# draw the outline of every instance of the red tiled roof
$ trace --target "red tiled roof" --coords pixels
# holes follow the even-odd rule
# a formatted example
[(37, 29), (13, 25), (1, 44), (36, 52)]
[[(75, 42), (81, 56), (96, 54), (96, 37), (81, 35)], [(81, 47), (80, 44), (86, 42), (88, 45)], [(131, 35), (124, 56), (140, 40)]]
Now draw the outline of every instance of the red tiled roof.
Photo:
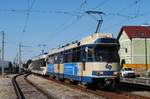
[(121, 29), (121, 30), (117, 38), (119, 39), (123, 31), (125, 31), (128, 36), (130, 39), (133, 38), (146, 38), (144, 37), (149, 38), (150, 38), (150, 27), (146, 26), (123, 26)]

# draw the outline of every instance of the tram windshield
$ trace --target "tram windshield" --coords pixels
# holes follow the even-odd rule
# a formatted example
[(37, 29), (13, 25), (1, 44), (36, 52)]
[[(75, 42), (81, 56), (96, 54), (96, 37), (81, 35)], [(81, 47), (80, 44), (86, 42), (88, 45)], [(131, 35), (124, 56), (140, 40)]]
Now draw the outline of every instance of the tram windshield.
[(94, 51), (95, 61), (96, 61), (103, 62), (101, 61), (108, 62), (118, 62), (119, 61), (119, 57), (118, 53), (117, 46), (101, 46), (99, 45), (94, 47)]

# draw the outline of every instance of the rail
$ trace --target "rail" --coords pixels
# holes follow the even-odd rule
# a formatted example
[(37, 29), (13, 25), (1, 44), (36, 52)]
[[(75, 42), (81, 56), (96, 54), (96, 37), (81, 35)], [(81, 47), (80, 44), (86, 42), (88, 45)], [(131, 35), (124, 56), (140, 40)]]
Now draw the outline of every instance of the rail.
[[(60, 84), (66, 85), (74, 89), (76, 89), (86, 92), (92, 93), (96, 95), (104, 97), (110, 99), (117, 99), (121, 98), (126, 99), (126, 98), (135, 99), (139, 99), (137, 98), (142, 99), (149, 99), (146, 97), (137, 95), (126, 93), (120, 90), (114, 89), (116, 88), (112, 89), (108, 89), (112, 91), (95, 90), (92, 89), (92, 90), (85, 87), (72, 84), (64, 82), (54, 79), (53, 79), (49, 77), (43, 77), (49, 80), (53, 81)], [(37, 76), (39, 76), (38, 74)]]
[(18, 99), (25, 99), (25, 98), (16, 80), (17, 77), (22, 75), (24, 74), (19, 74), (17, 75), (12, 78), (12, 82), (15, 90), (15, 92), (18, 97)]
[(56, 98), (47, 93), (45, 90), (43, 90), (39, 87), (33, 83), (29, 80), (28, 81), (27, 76), (28, 76), (32, 73), (28, 73), (28, 74), (24, 76), (24, 79), (30, 84), (34, 87), (39, 91), (45, 95), (48, 99), (56, 99)]
[(148, 86), (150, 86), (150, 78), (148, 79), (149, 78), (145, 79), (147, 78), (122, 78), (121, 81), (122, 82), (130, 83), (143, 85)]

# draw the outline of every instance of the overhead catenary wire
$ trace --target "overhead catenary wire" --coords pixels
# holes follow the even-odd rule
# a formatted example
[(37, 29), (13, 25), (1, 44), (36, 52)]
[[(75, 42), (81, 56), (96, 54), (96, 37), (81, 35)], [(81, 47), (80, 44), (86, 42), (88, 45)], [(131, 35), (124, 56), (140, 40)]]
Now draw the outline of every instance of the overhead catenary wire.
[[(71, 24), (72, 26), (74, 24), (80, 20), (82, 20), (80, 19), (86, 15), (85, 12), (80, 12), (82, 11), (81, 10), (78, 11), (81, 13), (77, 13), (80, 14), (80, 17), (69, 25), (63, 28), (65, 30), (69, 28)], [(100, 3), (95, 7), (91, 9), (93, 10), (99, 7), (99, 6), (103, 6), (104, 5), (109, 1), (111, 0), (107, 0), (105, 1)], [(80, 6), (80, 10), (81, 9), (81, 5), (83, 8), (83, 4), (86, 5), (87, 3), (87, 1), (83, 1)]]
[(79, 12), (81, 12), (83, 8), (87, 5), (88, 0), (81, 0), (81, 4), (79, 10)]
[[(117, 26), (121, 24), (122, 23), (127, 22), (131, 20), (135, 19), (139, 17), (145, 16), (150, 14), (150, 11), (145, 12), (140, 14), (140, 13), (139, 11), (137, 16), (137, 14), (128, 15), (122, 14), (119, 13), (120, 10), (121, 12), (126, 10), (138, 4), (140, 5), (141, 0), (136, 0), (130, 4), (129, 4), (128, 8), (127, 6), (119, 10), (118, 13), (106, 13), (106, 16), (120, 16), (126, 18), (128, 18), (121, 21), (118, 23), (118, 22), (107, 27), (104, 27), (103, 31), (104, 29), (108, 30)], [(95, 9), (99, 7), (100, 7), (100, 6), (102, 3), (102, 6), (108, 3), (106, 2), (111, 0), (105, 0), (105, 1), (97, 5), (97, 6), (92, 9), (96, 8)], [(87, 29), (90, 30), (91, 30), (91, 28)], [(138, 9), (140, 10), (139, 7)], [(93, 26), (92, 28), (94, 28)]]
[[(106, 13), (106, 15), (115, 16), (120, 16), (126, 18), (128, 18), (124, 20), (117, 23), (115, 23), (109, 26), (108, 27), (107, 29), (109, 29), (109, 27), (110, 27), (123, 23), (121, 22), (125, 22), (129, 20), (133, 19), (137, 17), (137, 14), (133, 14), (132, 16), (130, 15), (121, 14), (120, 12), (123, 12), (132, 7), (135, 6), (141, 2), (141, 0), (137, 0), (133, 1), (130, 5), (129, 3), (129, 6), (124, 7), (117, 11), (117, 13)], [(112, 22), (112, 19), (111, 20)]]
[(129, 5), (124, 7), (117, 11), (117, 13), (123, 12), (130, 8), (130, 10), (132, 6), (133, 7), (140, 3), (142, 1), (140, 0), (136, 0), (134, 1), (130, 4)]
[[(72, 12), (68, 12), (64, 11), (66, 12), (63, 11), (63, 14), (68, 14), (69, 15), (76, 16), (77, 19), (76, 20), (72, 22), (68, 25), (62, 28), (61, 30), (63, 30), (63, 31), (70, 27), (72, 25), (79, 21), (84, 15), (85, 14), (81, 12), (81, 11), (83, 7), (83, 6), (87, 5), (88, 0), (81, 0), (81, 5), (80, 3), (79, 9), (77, 9), (71, 13)], [(60, 27), (64, 26), (67, 22), (63, 23), (63, 24), (58, 27)], [(56, 30), (58, 29), (57, 27)], [(79, 11), (78, 12), (78, 10), (79, 10)], [(62, 12), (62, 11), (61, 10), (61, 12)]]
[[(129, 19), (126, 19), (119, 22), (117, 23), (110, 25), (109, 27), (105, 27), (104, 29), (106, 30), (111, 29), (121, 24), (121, 23), (124, 23), (129, 21), (133, 21), (134, 19), (140, 18), (140, 17), (147, 16), (148, 15), (148, 13), (145, 13), (145, 14), (143, 13), (143, 14), (139, 14), (138, 16), (134, 17), (132, 19), (130, 18)], [(150, 12), (150, 11), (149, 11)], [(150, 14), (150, 13), (149, 14)]]
[(106, 30), (118, 25), (120, 25), (122, 23), (129, 21), (138, 17), (139, 13), (138, 11), (138, 14), (133, 14), (132, 16), (123, 14), (120, 14), (120, 12), (123, 12), (128, 9), (134, 6), (135, 6), (141, 2), (141, 0), (136, 0), (130, 4), (128, 5), (130, 6), (124, 7), (118, 11), (117, 12), (116, 14), (108, 13), (108, 15), (119, 16), (125, 17), (128, 18), (124, 20), (113, 24), (108, 25), (110, 26), (104, 27), (105, 30), (106, 28)]
[[(54, 13), (55, 11), (45, 11), (43, 10), (43, 11), (42, 10), (30, 10), (30, 13), (34, 13), (35, 12), (35, 13), (52, 13), (53, 12)], [(128, 14), (126, 15), (125, 14), (117, 13), (111, 16), (121, 16), (121, 17), (126, 17), (127, 19), (124, 20), (127, 20), (127, 21), (124, 21), (124, 22), (127, 22), (128, 20), (130, 21), (130, 20), (132, 20), (132, 19), (128, 19), (128, 18), (130, 18), (130, 14), (129, 17), (128, 17)], [(63, 12), (62, 10), (60, 13), (57, 14), (66, 14), (66, 15), (70, 15), (71, 16), (71, 15), (76, 17), (78, 17), (77, 15), (74, 15), (74, 13), (71, 12), (69, 13), (66, 11)], [(63, 31), (67, 30), (67, 29), (65, 29), (65, 26), (66, 28), (72, 27), (67, 24), (64, 25), (64, 24), (60, 24), (61, 27), (63, 28), (61, 29)], [(28, 10), (22, 11), (21, 13), (27, 13), (28, 12)], [(139, 2), (138, 0), (135, 0), (136, 2), (134, 4), (136, 4), (137, 2)], [(26, 28), (24, 29), (25, 31), (28, 30)], [(138, 15), (138, 14), (137, 15), (133, 15), (133, 17)], [(106, 2), (105, 4), (107, 4), (107, 2), (106, 2), (107, 0), (105, 1)], [(57, 33), (52, 35), (56, 35)], [(122, 22), (121, 23), (123, 23), (123, 21), (121, 20)], [(20, 12), (17, 12), (17, 13), (20, 13)], [(131, 18), (132, 18), (132, 15), (131, 15)], [(130, 8), (128, 8), (129, 10)], [(141, 14), (139, 14), (141, 16)], [(140, 3), (137, 3), (140, 4)], [(29, 22), (29, 21), (26, 21)], [(115, 23), (118, 24), (118, 23)], [(126, 8), (127, 9), (127, 7)], [(82, 0), (83, 1), (83, 0)], [(83, 2), (84, 3), (84, 2)], [(82, 8), (83, 9), (83, 8)], [(13, 10), (12, 10), (13, 11)], [(79, 12), (80, 12), (80, 11)], [(66, 12), (67, 12), (67, 13)], [(76, 14), (76, 13), (75, 13)], [(144, 14), (144, 13), (143, 13)], [(29, 16), (30, 16), (30, 15)], [(144, 15), (145, 16), (145, 15)], [(134, 19), (134, 18), (133, 18)], [(74, 21), (74, 20), (73, 21)], [(68, 22), (68, 21), (67, 21)], [(119, 23), (120, 24), (120, 23)], [(111, 24), (110, 24), (111, 25)], [(63, 27), (64, 26), (64, 27)], [(69, 26), (69, 27), (68, 26)], [(63, 29), (64, 29), (64, 30)]]
[[(83, 15), (79, 17), (75, 20), (68, 24), (64, 27), (56, 31), (59, 33), (63, 33), (62, 32), (68, 29), (73, 25), (80, 21), (83, 17), (85, 14), (83, 14)], [(49, 36), (49, 38), (50, 36), (52, 41), (55, 35), (54, 33)], [(46, 39), (41, 43), (43, 43), (48, 40), (50, 40), (48, 39), (50, 38)], [(63, 23), (64, 25), (66, 24), (64, 23)], [(62, 24), (62, 26), (63, 26), (63, 25)], [(55, 31), (55, 33), (56, 33), (56, 32)], [(58, 35), (57, 34), (57, 36), (58, 36)]]
[[(94, 10), (99, 7), (103, 6), (109, 2), (111, 0), (106, 0), (102, 2), (101, 2), (95, 7), (90, 10)], [(82, 12), (82, 16), (78, 19), (81, 20), (79, 19), (86, 15), (85, 12), (86, 11)], [(73, 38), (72, 41), (74, 38), (73, 36)], [(86, 3), (87, 5), (87, 2)], [(82, 6), (82, 3), (81, 4)], [(81, 13), (81, 12), (80, 11), (80, 13)], [(77, 35), (78, 35), (78, 34), (77, 33)]]
[(109, 2), (111, 0), (103, 0), (105, 1), (101, 2), (91, 9), (91, 10), (95, 10), (96, 9), (103, 6)]
[(19, 68), (19, 72), (21, 72), (22, 64), (22, 47), (26, 47), (23, 45), (22, 46), (23, 40), (23, 38), (25, 34), (27, 27), (29, 19), (30, 14), (30, 10), (31, 10), (35, 2), (35, 0), (32, 1), (31, 4), (31, 6), (29, 0), (28, 1), (28, 9), (27, 7), (28, 12), (26, 13), (25, 22), (22, 33), (21, 34), (21, 38), (20, 42), (18, 46), (18, 56), (19, 62), (18, 60)]
[[(64, 25), (67, 24), (68, 22), (65, 22), (61, 24), (60, 26), (58, 26), (55, 30), (57, 30), (56, 32), (59, 32), (60, 31), (60, 33), (62, 33), (62, 31), (64, 31), (67, 30), (70, 27), (79, 21), (78, 21), (82, 19), (82, 17), (85, 15), (85, 13), (83, 13), (81, 11), (84, 5), (85, 6), (87, 4), (88, 0), (82, 0), (81, 5), (79, 6), (79, 9), (77, 9), (71, 13), (70, 12), (69, 13), (65, 11), (65, 12), (62, 12), (62, 11), (56, 11), (60, 13), (63, 13), (63, 14), (68, 14), (73, 16), (76, 16), (76, 20), (72, 21), (71, 23), (68, 24), (68, 25)], [(52, 37), (54, 36), (54, 33), (49, 36)], [(47, 39), (45, 40), (42, 43), (48, 40)], [(80, 10), (78, 11), (78, 10)], [(60, 29), (60, 28), (62, 28)], [(58, 30), (60, 30), (58, 31)], [(51, 39), (52, 40), (52, 39)]]
[(33, 7), (34, 4), (36, 0), (32, 0), (31, 4), (30, 6), (30, 1), (28, 0), (28, 8), (26, 13), (25, 22), (22, 32), (21, 36), (21, 40), (20, 43), (24, 42), (23, 41), (23, 38), (25, 34), (29, 20), (30, 14), (31, 12), (30, 11)]

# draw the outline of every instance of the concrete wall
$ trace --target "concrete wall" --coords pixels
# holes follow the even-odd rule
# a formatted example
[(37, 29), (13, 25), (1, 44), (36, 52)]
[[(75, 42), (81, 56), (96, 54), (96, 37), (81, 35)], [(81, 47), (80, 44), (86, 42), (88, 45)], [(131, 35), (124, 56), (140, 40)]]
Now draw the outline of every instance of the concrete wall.
[(147, 38), (147, 56), (148, 54), (147, 59), (148, 63), (150, 64), (150, 38)]
[(146, 49), (145, 45), (145, 42), (147, 42), (146, 46), (147, 44), (147, 64), (150, 64), (150, 39), (146, 39), (145, 41), (145, 38), (133, 38), (132, 41), (132, 52), (133, 62), (131, 63), (136, 64), (146, 64), (146, 55), (145, 50), (146, 52), (145, 47)]
[(119, 39), (120, 47), (119, 53), (120, 57), (120, 61), (121, 59), (120, 63), (124, 58), (125, 60), (126, 63), (131, 63), (132, 62), (131, 59), (132, 61), (131, 56), (131, 40), (130, 40), (124, 30), (123, 32)]

